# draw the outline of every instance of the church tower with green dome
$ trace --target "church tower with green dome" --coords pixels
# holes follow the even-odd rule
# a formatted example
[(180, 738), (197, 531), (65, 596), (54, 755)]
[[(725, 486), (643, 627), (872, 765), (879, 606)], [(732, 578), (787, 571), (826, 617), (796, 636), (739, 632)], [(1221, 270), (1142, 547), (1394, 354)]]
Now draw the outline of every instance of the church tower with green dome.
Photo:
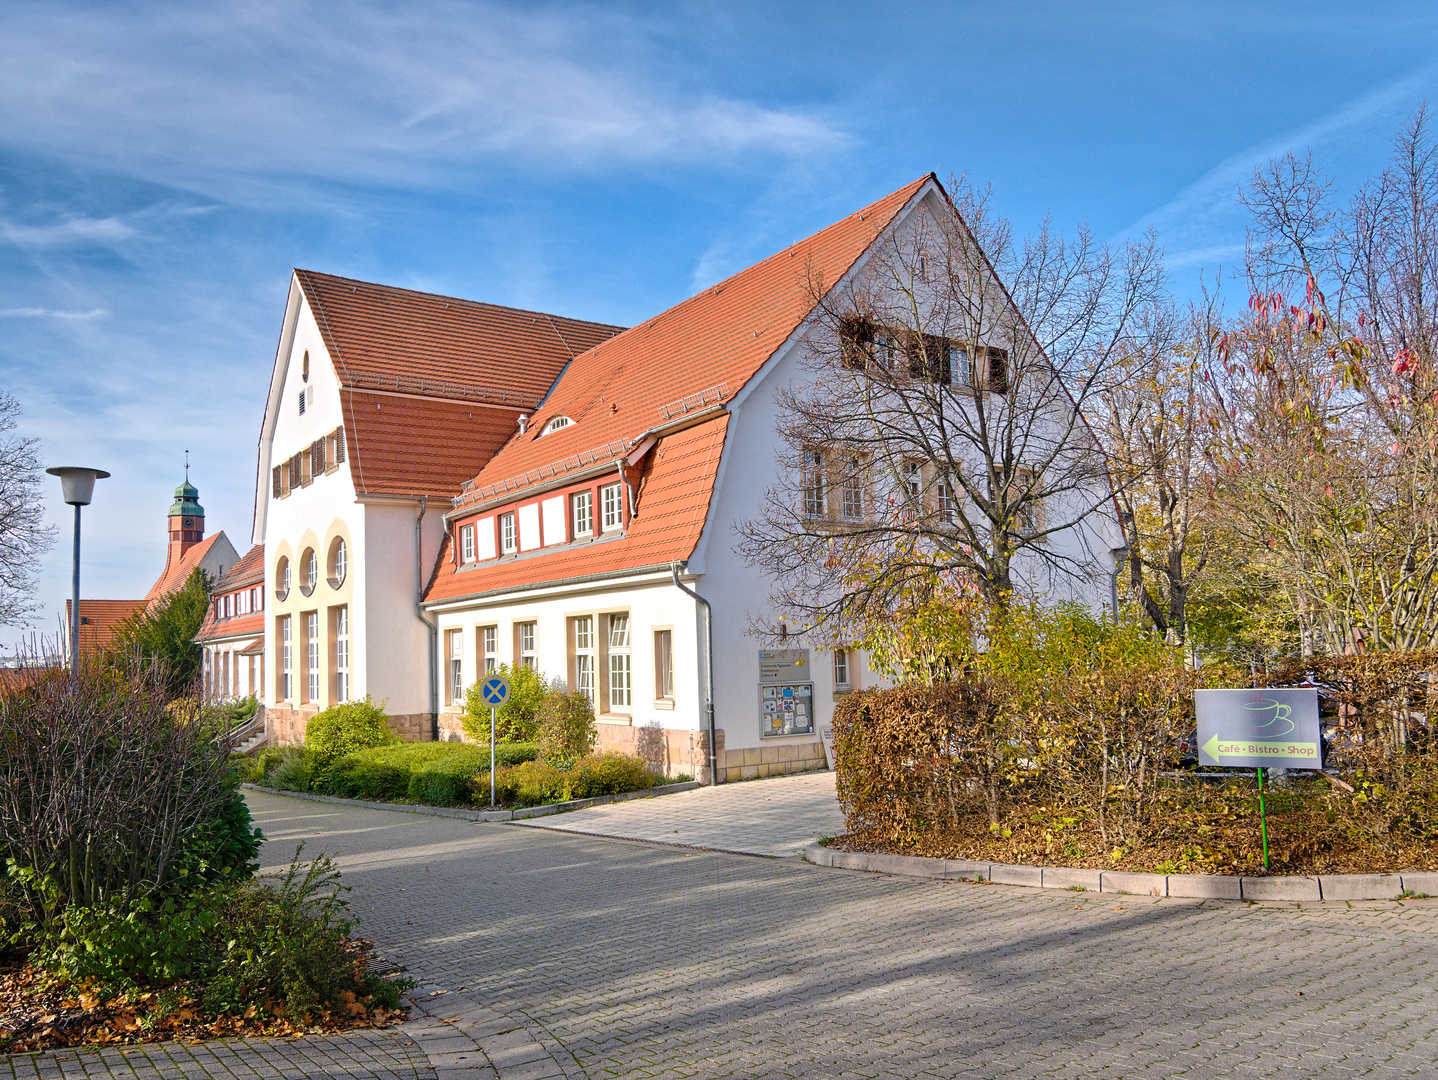
[(198, 500), (199, 492), (189, 481), (187, 463), (184, 482), (175, 489), (175, 500), (169, 511), (169, 539), (171, 545), (179, 545), (178, 551), (172, 550), (172, 557), (181, 555), (189, 548), (204, 539), (204, 511)]

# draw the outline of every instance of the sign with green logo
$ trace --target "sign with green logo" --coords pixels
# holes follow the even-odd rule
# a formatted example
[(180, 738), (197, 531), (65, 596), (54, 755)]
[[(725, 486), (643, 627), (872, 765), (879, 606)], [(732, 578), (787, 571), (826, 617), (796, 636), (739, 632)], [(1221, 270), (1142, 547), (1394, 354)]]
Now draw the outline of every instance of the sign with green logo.
[(1317, 688), (1298, 688), (1195, 690), (1200, 766), (1314, 769), (1323, 768)]

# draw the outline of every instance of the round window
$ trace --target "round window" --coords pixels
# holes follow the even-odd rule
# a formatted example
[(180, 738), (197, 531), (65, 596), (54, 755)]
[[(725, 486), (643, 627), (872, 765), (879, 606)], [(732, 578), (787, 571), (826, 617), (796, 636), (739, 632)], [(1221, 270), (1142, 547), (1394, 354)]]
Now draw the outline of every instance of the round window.
[(331, 588), (339, 589), (343, 584), (347, 576), (347, 546), (345, 540), (341, 537), (337, 537), (331, 544), (329, 556), (328, 578)]
[(288, 558), (282, 557), (277, 562), (275, 573), (275, 595), (281, 601), (287, 599), (290, 590), (291, 578), (290, 562)]
[(312, 594), (318, 581), (318, 567), (317, 556), (311, 547), (305, 551), (301, 557), (300, 576), (300, 585), (301, 591), (306, 597)]

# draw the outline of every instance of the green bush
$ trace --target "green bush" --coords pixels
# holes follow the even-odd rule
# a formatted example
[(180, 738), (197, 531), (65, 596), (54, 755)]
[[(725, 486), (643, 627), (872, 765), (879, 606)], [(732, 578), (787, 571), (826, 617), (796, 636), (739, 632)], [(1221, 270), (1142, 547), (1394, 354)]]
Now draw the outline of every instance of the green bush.
[[(501, 664), (496, 672), (509, 678), (510, 695), (505, 705), (497, 711), (496, 738), (498, 742), (535, 742), (538, 735), (540, 710), (550, 690), (547, 678), (535, 669), (520, 665)], [(475, 743), (489, 745), (491, 708), (483, 702), (480, 692), (481, 683), (477, 682), (467, 690), (462, 721), (465, 732)]]
[[(330, 764), (324, 775), (313, 779), (314, 789), (334, 796), (382, 801), (411, 801), (427, 805), (458, 806), (469, 803), (472, 778), (487, 773), (490, 765), (489, 747), (470, 744), (434, 742), (420, 743), (400, 743), (352, 753)], [(510, 743), (496, 747), (496, 762), (503, 768), (535, 759), (539, 751), (535, 745)], [(488, 803), (487, 779), (483, 802)]]
[[(495, 778), (496, 797), (501, 804), (521, 807), (538, 805), (565, 800), (565, 773), (549, 764), (535, 760), (497, 770)], [(476, 803), (489, 803), (490, 779), (487, 772), (471, 781), (472, 797)]]
[(312, 770), (310, 756), (304, 753), (285, 756), (268, 775), (268, 784), (277, 789), (304, 792), (311, 790), (311, 780)]
[(216, 953), (214, 937), (223, 927), (224, 890), (211, 887), (153, 902), (145, 896), (128, 904), (90, 908), (70, 905), (49, 927), (32, 927), (31, 941), (35, 946), (30, 962), (54, 974), (77, 981), (92, 978), (111, 986), (128, 982), (171, 981), (200, 974)]
[(218, 733), (226, 732), (252, 718), (259, 707), (259, 703), (256, 695), (252, 694), (245, 698), (204, 706), (201, 710), (201, 716), (204, 723)]
[(225, 909), (226, 944), (204, 994), (203, 1005), (208, 1012), (240, 1011), (253, 1002), (279, 1001), (291, 1018), (304, 1018), (343, 1004), (347, 992), (358, 997), (377, 997), (376, 1003), (394, 1009), (404, 986), (365, 972), (345, 947), (353, 929), (339, 876), (327, 856), (302, 865), (298, 851), (288, 870), (275, 881), (256, 881), (233, 892)]
[(316, 765), (326, 765), (333, 760), (354, 752), (397, 742), (398, 738), (390, 728), (383, 704), (376, 704), (367, 696), (361, 700), (332, 706), (311, 718), (306, 726), (305, 747), (316, 760)]
[(249, 878), (258, 867), (258, 853), (264, 835), (255, 827), (249, 808), (238, 786), (240, 776), (236, 772), (228, 797), (221, 803), (213, 817), (180, 842), (176, 865), (190, 875), (198, 874), (201, 880), (211, 884), (227, 877)]
[(545, 698), (539, 712), (539, 746), (545, 759), (561, 767), (591, 754), (597, 735), (593, 706), (587, 695), (577, 690), (569, 693), (552, 692)]
[(649, 789), (657, 783), (655, 774), (642, 759), (622, 753), (608, 753), (579, 760), (566, 774), (566, 799), (580, 799)]

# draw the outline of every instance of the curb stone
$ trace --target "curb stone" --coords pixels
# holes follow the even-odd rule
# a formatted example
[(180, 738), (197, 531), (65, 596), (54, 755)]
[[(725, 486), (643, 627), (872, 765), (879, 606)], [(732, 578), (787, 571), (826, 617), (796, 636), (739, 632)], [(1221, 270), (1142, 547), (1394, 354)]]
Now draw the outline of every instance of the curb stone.
[(536, 1036), (525, 1024), (479, 1003), (462, 993), (421, 988), (410, 999), (420, 1018), (407, 1023), (403, 1029), (425, 1051), (440, 1080), (573, 1080), (583, 1074), (563, 1067), (564, 1051), (546, 1032)]
[(804, 848), (803, 859), (818, 866), (941, 880), (987, 880), (994, 883), (1054, 889), (1071, 889), (1142, 896), (1310, 902), (1318, 901), (1393, 900), (1405, 891), (1438, 896), (1438, 872), (1350, 875), (1247, 877), (1216, 875), (1168, 875), (977, 862), (874, 853), (837, 851), (816, 843)]
[(605, 804), (621, 802), (688, 791), (703, 786), (699, 781), (690, 781), (653, 787), (645, 790), (510, 810), (473, 810), (462, 808), (435, 807), (417, 804), (403, 804), (343, 798), (308, 792), (297, 792), (243, 782), (242, 788), (268, 794), (369, 809), (450, 818), (475, 822), (496, 822), (544, 816)]

